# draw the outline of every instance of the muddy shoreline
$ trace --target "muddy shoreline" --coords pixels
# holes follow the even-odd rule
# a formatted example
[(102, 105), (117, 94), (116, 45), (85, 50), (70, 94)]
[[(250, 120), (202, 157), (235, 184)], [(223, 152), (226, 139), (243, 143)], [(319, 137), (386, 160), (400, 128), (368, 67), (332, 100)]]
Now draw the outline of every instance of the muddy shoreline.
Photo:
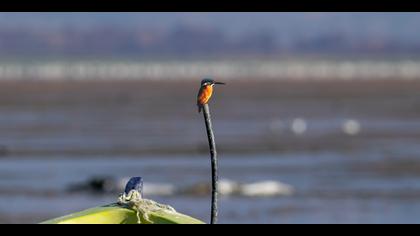
[[(195, 99), (199, 81), (89, 81), (0, 81), (0, 112), (4, 115), (0, 122), (0, 130), (2, 134), (0, 141), (2, 156), (26, 157), (33, 155), (47, 157), (65, 155), (77, 156), (96, 155), (111, 157), (117, 155), (136, 156), (170, 154), (198, 154), (207, 152), (206, 138), (203, 134), (202, 117), (196, 112)], [(415, 127), (420, 118), (420, 81), (289, 81), (227, 80), (228, 85), (218, 88), (211, 104), (220, 151), (227, 153), (280, 153), (324, 150), (328, 147), (345, 152), (360, 148), (373, 140), (386, 140), (406, 138), (415, 141), (420, 141), (420, 134)], [(362, 124), (363, 131), (355, 137), (344, 134), (341, 127), (347, 119), (355, 119)], [(302, 135), (297, 135), (291, 131), (292, 124), (297, 117), (306, 121), (307, 131)], [(405, 128), (389, 130), (390, 125)]]

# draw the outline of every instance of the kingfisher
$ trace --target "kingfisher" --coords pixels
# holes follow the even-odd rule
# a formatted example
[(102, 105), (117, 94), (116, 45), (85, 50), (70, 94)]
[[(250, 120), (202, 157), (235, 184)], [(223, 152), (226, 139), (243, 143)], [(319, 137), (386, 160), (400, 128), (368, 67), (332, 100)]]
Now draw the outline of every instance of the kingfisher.
[(208, 103), (212, 95), (213, 91), (213, 86), (216, 84), (224, 85), (226, 83), (219, 82), (215, 82), (214, 80), (207, 78), (206, 78), (201, 81), (201, 86), (198, 94), (197, 99), (198, 112), (200, 113), (203, 106), (204, 105)]

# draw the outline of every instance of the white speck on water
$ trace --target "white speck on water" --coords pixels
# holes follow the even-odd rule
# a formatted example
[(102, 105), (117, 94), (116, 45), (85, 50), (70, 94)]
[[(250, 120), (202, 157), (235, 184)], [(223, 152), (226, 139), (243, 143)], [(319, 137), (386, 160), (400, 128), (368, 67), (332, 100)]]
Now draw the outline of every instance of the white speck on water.
[(229, 180), (222, 180), (219, 182), (218, 189), (219, 193), (222, 195), (231, 195), (239, 191), (239, 184), (236, 182)]
[(305, 120), (301, 118), (297, 118), (292, 121), (291, 128), (292, 132), (297, 135), (300, 135), (306, 132), (307, 128), (307, 124)]
[(348, 135), (355, 135), (359, 134), (361, 130), (361, 126), (359, 122), (356, 120), (351, 119), (347, 120), (343, 123), (342, 128), (343, 132)]
[(291, 186), (277, 181), (260, 181), (262, 182), (258, 182), (249, 184), (244, 184), (241, 189), (241, 191), (242, 195), (247, 196), (253, 197), (260, 196), (258, 197), (265, 196), (274, 196), (283, 195), (288, 196), (293, 194), (294, 190), (295, 189)]

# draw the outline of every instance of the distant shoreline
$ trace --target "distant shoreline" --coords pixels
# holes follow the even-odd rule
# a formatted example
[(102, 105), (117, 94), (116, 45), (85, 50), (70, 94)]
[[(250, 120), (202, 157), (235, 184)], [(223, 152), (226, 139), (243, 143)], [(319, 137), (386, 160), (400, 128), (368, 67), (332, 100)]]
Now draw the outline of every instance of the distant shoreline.
[(309, 58), (300, 60), (293, 59), (235, 60), (230, 59), (222, 60), (180, 61), (96, 61), (92, 60), (82, 61), (40, 61), (29, 61), (25, 63), (16, 63), (0, 62), (0, 80), (122, 80), (186, 80), (204, 77), (214, 77), (229, 80), (256, 78), (260, 80), (376, 80), (388, 79), (393, 80), (416, 80), (420, 78), (420, 60), (410, 59), (393, 60), (355, 59), (336, 59)]

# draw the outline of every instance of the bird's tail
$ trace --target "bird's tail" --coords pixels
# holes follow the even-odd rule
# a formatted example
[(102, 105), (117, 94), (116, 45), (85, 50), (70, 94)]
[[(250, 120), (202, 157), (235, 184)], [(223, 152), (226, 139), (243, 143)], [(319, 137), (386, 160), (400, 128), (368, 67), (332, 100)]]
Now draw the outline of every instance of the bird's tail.
[(198, 107), (198, 112), (201, 113), (202, 107), (203, 106), (199, 104)]

